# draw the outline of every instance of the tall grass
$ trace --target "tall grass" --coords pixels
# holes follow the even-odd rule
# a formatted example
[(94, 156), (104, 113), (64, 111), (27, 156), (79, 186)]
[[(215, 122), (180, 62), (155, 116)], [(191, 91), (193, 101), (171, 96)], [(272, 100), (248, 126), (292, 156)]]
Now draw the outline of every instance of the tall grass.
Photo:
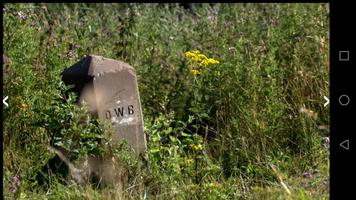
[[(329, 96), (329, 9), (327, 4), (186, 4), (83, 4), (4, 4), (4, 54), (8, 59), (4, 66), (4, 94), (9, 96), (9, 107), (4, 109), (4, 181), (6, 197), (46, 198), (95, 199), (119, 198), (128, 199), (154, 198), (199, 199), (275, 199), (282, 198), (303, 199), (328, 198), (328, 149), (322, 148), (321, 141), (324, 136), (317, 128), (322, 125), (329, 127), (329, 110), (323, 107), (323, 96)], [(60, 72), (89, 53), (124, 61), (136, 68), (148, 142), (148, 150), (144, 159), (133, 156), (131, 150), (125, 148), (113, 149), (95, 141), (107, 130), (93, 118), (83, 123), (85, 109), (74, 106), (74, 98), (66, 101), (64, 93), (66, 89), (61, 82)], [(49, 175), (49, 187), (45, 188), (38, 184), (36, 176), (54, 155), (45, 146), (53, 143), (55, 139), (64, 148), (71, 148), (75, 158), (108, 150), (123, 163), (126, 178), (122, 185), (122, 190), (109, 188), (98, 190), (89, 186), (69, 185), (59, 182), (57, 174)], [(195, 49), (221, 63), (207, 67), (198, 76), (190, 73), (191, 63), (185, 58), (184, 53)], [(21, 177), (21, 186), (14, 192), (10, 189), (14, 175)], [(310, 178), (305, 178), (301, 175), (314, 169), (320, 170)], [(71, 140), (74, 132), (88, 140)]]

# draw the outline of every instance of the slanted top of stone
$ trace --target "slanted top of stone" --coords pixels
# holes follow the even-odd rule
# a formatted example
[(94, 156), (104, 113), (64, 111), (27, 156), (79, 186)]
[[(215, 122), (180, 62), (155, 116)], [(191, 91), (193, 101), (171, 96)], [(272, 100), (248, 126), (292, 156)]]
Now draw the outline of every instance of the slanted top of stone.
[(135, 69), (131, 66), (126, 63), (119, 61), (94, 55), (89, 55), (77, 63), (67, 69), (66, 69), (62, 72), (63, 77), (72, 78), (76, 77), (77, 78), (85, 78), (89, 76), (91, 77), (95, 77), (100, 76), (106, 73), (114, 73), (120, 71), (124, 69), (128, 69), (134, 73), (135, 73)]

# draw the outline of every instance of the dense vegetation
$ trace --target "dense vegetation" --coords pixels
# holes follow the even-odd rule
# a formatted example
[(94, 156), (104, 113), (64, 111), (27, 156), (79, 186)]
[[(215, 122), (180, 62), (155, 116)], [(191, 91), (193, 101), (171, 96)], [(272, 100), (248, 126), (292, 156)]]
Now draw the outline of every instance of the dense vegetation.
[[(329, 9), (328, 4), (5, 4), (3, 10), (4, 49), (3, 94), (9, 97), (9, 107), (4, 107), (3, 115), (4, 198), (43, 199), (276, 199), (328, 199), (329, 187), (329, 150), (327, 144), (329, 117), (329, 109), (323, 106), (323, 96), (329, 96)], [(65, 95), (67, 88), (61, 81), (61, 72), (88, 54), (93, 54), (124, 61), (133, 66), (137, 72), (148, 145), (147, 153), (137, 157), (125, 142), (109, 146), (104, 136), (109, 130), (108, 125), (87, 115), (85, 105), (77, 106), (75, 94)], [(56, 145), (67, 151), (70, 158), (74, 163), (91, 154), (106, 154), (118, 160), (123, 177), (120, 186), (98, 188), (90, 184), (82, 186), (43, 169), (56, 154), (47, 149), (48, 144)], [(46, 180), (40, 183), (39, 174)]]

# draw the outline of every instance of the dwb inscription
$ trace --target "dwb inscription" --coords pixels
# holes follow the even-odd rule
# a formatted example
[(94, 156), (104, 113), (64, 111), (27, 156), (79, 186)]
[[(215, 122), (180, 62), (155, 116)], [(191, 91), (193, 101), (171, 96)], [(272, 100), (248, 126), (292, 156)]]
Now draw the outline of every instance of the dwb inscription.
[(121, 118), (125, 116), (123, 115), (134, 115), (135, 111), (134, 112), (134, 107), (133, 105), (129, 105), (126, 107), (122, 107), (124, 106), (118, 107), (113, 109), (113, 112), (109, 110), (106, 111), (106, 119), (112, 119), (112, 113), (114, 113), (114, 116), (118, 117), (116, 118)]

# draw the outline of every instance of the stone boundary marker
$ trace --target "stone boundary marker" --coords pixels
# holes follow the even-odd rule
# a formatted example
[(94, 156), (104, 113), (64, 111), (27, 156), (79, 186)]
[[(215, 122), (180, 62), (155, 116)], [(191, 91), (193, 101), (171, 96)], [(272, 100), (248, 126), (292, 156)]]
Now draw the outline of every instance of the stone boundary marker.
[(135, 69), (126, 63), (115, 60), (93, 55), (89, 55), (80, 61), (62, 72), (62, 80), (67, 85), (74, 85), (73, 91), (77, 93), (79, 97), (79, 103), (83, 100), (87, 102), (92, 113), (100, 119), (105, 120), (109, 120), (113, 125), (114, 129), (112, 137), (113, 141), (117, 141), (121, 139), (126, 139), (131, 146), (135, 149), (136, 153), (141, 153), (145, 151), (147, 147), (144, 131), (144, 125), (136, 75)]

